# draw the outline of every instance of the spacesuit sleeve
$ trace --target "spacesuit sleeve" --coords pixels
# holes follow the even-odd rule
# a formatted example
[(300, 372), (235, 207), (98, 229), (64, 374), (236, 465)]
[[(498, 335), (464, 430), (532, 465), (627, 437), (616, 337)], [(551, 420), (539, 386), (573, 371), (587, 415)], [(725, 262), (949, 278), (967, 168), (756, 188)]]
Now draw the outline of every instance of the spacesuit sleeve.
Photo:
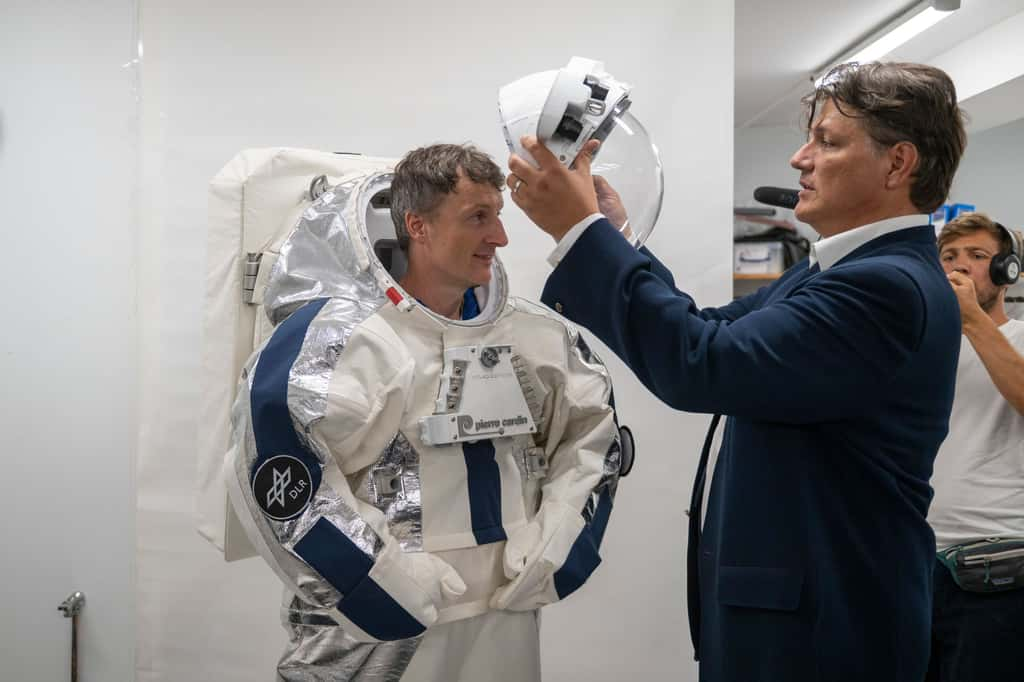
[(362, 641), (394, 640), (418, 636), (436, 619), (441, 601), (466, 589), (458, 575), (444, 562), (428, 553), (406, 554), (388, 531), (382, 512), (355, 497), (342, 470), (359, 464), (352, 459), (376, 445), (376, 439), (395, 435), (413, 373), (412, 363), (393, 353), (376, 337), (355, 333), (346, 342), (327, 312), (322, 312), (326, 301), (316, 301), (298, 310), (279, 326), (264, 348), (249, 363), (234, 407), (232, 447), (226, 462), (230, 499), (252, 543), (287, 586), (308, 603), (328, 610), (350, 635)]
[(611, 511), (618, 481), (621, 458), (621, 445), (611, 394), (611, 383), (606, 369), (577, 333), (569, 336), (565, 384), (556, 390), (550, 420), (546, 427), (545, 453), (549, 462), (549, 470), (542, 491), (540, 508), (533, 520), (510, 536), (505, 549), (504, 570), (511, 582), (498, 590), (492, 601), (493, 607), (514, 610), (529, 610), (563, 599), (576, 590), (586, 581), (601, 561), (599, 549)]

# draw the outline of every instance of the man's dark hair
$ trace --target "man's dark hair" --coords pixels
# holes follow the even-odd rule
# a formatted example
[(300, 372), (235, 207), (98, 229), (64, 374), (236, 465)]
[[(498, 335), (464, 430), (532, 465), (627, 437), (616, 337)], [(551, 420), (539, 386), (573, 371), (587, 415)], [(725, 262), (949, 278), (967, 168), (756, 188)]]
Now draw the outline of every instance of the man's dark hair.
[(862, 120), (865, 130), (881, 150), (902, 142), (909, 142), (917, 148), (920, 162), (914, 172), (910, 198), (917, 209), (924, 213), (931, 213), (945, 202), (966, 143), (964, 116), (958, 105), (954, 83), (944, 71), (922, 64), (873, 62), (862, 65), (853, 62), (837, 66), (829, 71), (818, 88), (802, 99), (808, 132), (813, 124), (817, 106), (830, 99), (841, 114)]
[(396, 167), (391, 187), (391, 214), (400, 246), (406, 250), (409, 239), (405, 224), (406, 212), (428, 216), (432, 214), (446, 195), (454, 191), (461, 173), (473, 182), (490, 184), (500, 191), (504, 188), (504, 174), (490, 156), (470, 144), (437, 144), (409, 151)]

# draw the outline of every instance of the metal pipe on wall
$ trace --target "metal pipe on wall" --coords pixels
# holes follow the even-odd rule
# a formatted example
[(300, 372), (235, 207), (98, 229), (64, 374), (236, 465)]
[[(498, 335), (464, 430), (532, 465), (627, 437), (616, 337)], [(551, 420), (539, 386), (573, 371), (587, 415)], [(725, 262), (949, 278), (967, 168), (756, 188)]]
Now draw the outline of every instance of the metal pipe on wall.
[(85, 604), (85, 596), (83, 592), (76, 591), (69, 596), (58, 606), (58, 610), (62, 611), (65, 618), (70, 618), (72, 627), (71, 640), (70, 679), (71, 682), (77, 682), (78, 677), (77, 672), (77, 646), (78, 616)]

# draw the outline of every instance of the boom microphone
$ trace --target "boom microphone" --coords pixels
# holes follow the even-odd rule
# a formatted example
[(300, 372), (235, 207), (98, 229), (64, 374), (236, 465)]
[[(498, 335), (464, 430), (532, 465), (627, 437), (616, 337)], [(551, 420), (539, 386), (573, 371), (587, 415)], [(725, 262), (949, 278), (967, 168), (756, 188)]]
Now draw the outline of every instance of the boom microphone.
[(759, 202), (770, 205), (789, 209), (793, 209), (799, 201), (799, 190), (786, 189), (773, 187), (759, 187), (754, 190), (754, 199)]

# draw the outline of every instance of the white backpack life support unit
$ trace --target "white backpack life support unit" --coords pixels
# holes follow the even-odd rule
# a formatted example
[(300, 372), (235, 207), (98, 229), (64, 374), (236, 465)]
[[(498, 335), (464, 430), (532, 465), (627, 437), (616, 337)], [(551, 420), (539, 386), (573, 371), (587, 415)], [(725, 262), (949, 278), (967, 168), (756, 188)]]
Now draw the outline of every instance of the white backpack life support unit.
[[(263, 310), (263, 294), (282, 245), (293, 230), (300, 216), (321, 192), (349, 178), (392, 168), (395, 160), (290, 148), (243, 150), (221, 169), (209, 185), (206, 295), (204, 305), (201, 404), (201, 418), (198, 439), (198, 486), (196, 498), (197, 523), (200, 534), (222, 551), (228, 562), (256, 555), (227, 498), (223, 469), (224, 455), (228, 449), (231, 425), (230, 412), (244, 363), (274, 329)], [(383, 233), (375, 243), (379, 257), (403, 258), (399, 249), (394, 248), (389, 207), (384, 205), (371, 209)]]

